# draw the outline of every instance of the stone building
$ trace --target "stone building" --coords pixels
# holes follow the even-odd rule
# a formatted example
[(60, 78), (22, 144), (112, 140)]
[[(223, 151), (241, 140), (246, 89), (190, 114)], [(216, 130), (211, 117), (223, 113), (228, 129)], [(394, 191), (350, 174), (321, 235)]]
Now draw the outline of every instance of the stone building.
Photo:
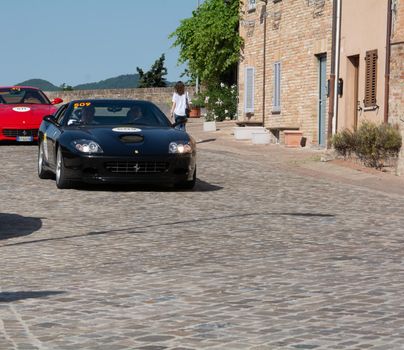
[(388, 0), (341, 0), (341, 32), (339, 66), (339, 76), (340, 88), (337, 93), (338, 105), (337, 131), (347, 128), (355, 131), (361, 122), (366, 120), (381, 123), (385, 120), (385, 96), (387, 92), (385, 87), (386, 51), (386, 44), (388, 13)]
[(271, 0), (263, 1), (249, 0), (243, 2), (240, 34), (244, 39), (244, 46), (239, 66), (239, 92), (240, 96), (238, 113), (240, 121), (248, 121), (262, 124), (272, 132), (273, 139), (282, 142), (284, 130), (300, 130), (306, 139), (308, 144), (325, 146), (327, 137), (328, 104), (327, 91), (327, 82), (330, 72), (332, 37), (332, 0)]
[[(354, 130), (364, 121), (372, 121), (378, 123), (387, 122), (394, 125), (398, 125), (404, 140), (404, 0), (340, 0), (342, 4), (341, 19), (341, 29), (340, 68), (339, 76), (344, 86), (338, 99), (337, 130), (348, 128)], [(399, 175), (404, 175), (404, 148), (402, 149), (397, 169)]]
[[(404, 132), (404, 84), (404, 0), (247, 0), (241, 2), (242, 14), (240, 33), (245, 42), (239, 66), (239, 97), (238, 120), (259, 123), (269, 129), (277, 141), (283, 142), (282, 134), (286, 130), (300, 130), (308, 145), (325, 146), (328, 136), (344, 128), (356, 129), (362, 121), (369, 120), (378, 123), (387, 122), (400, 124)], [(336, 85), (331, 83), (335, 73)]]

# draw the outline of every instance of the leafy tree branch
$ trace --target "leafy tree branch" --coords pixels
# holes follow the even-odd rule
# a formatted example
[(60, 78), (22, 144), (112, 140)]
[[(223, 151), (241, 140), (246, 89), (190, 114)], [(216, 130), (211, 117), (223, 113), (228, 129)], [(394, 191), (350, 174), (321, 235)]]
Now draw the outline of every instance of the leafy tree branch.
[(238, 33), (239, 19), (239, 0), (205, 0), (203, 4), (196, 10), (193, 13), (192, 17), (182, 20), (180, 26), (170, 36), (170, 38), (176, 38), (173, 45), (180, 48), (179, 64), (188, 62), (189, 74), (194, 78), (198, 76), (206, 83), (213, 83), (221, 81), (221, 79), (233, 71), (237, 65), (239, 58), (242, 40)]

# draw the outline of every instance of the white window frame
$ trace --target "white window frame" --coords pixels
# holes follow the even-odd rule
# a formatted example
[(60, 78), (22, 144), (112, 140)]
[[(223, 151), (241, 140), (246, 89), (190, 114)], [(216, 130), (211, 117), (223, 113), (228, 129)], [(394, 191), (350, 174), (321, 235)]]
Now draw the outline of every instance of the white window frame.
[(255, 87), (254, 89), (255, 81), (255, 68), (253, 67), (245, 67), (245, 71), (244, 92), (244, 112), (247, 113), (254, 113), (254, 101)]
[(256, 6), (256, 0), (248, 0), (248, 11), (255, 10)]

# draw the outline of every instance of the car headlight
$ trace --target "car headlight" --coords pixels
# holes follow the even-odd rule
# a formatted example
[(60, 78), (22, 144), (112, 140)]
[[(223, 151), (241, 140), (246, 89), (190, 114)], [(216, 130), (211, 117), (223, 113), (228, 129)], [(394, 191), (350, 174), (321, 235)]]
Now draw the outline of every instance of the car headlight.
[(74, 148), (83, 153), (91, 154), (96, 153), (103, 153), (103, 151), (99, 144), (94, 141), (90, 140), (80, 139), (82, 140), (76, 140), (72, 142)]
[(188, 143), (182, 142), (171, 142), (169, 145), (169, 153), (172, 154), (181, 154), (192, 153), (192, 147)]

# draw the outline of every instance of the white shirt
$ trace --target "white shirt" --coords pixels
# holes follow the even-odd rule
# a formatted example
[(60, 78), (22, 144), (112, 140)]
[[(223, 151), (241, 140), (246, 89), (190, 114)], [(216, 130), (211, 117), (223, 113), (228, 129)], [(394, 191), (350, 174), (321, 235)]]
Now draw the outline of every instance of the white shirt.
[(186, 91), (183, 95), (180, 95), (175, 92), (174, 93), (172, 98), (172, 102), (175, 103), (174, 115), (175, 114), (179, 116), (184, 116), (186, 115), (185, 111), (187, 103), (186, 104), (186, 99), (188, 99), (188, 103), (189, 103), (189, 99), (188, 94)]

